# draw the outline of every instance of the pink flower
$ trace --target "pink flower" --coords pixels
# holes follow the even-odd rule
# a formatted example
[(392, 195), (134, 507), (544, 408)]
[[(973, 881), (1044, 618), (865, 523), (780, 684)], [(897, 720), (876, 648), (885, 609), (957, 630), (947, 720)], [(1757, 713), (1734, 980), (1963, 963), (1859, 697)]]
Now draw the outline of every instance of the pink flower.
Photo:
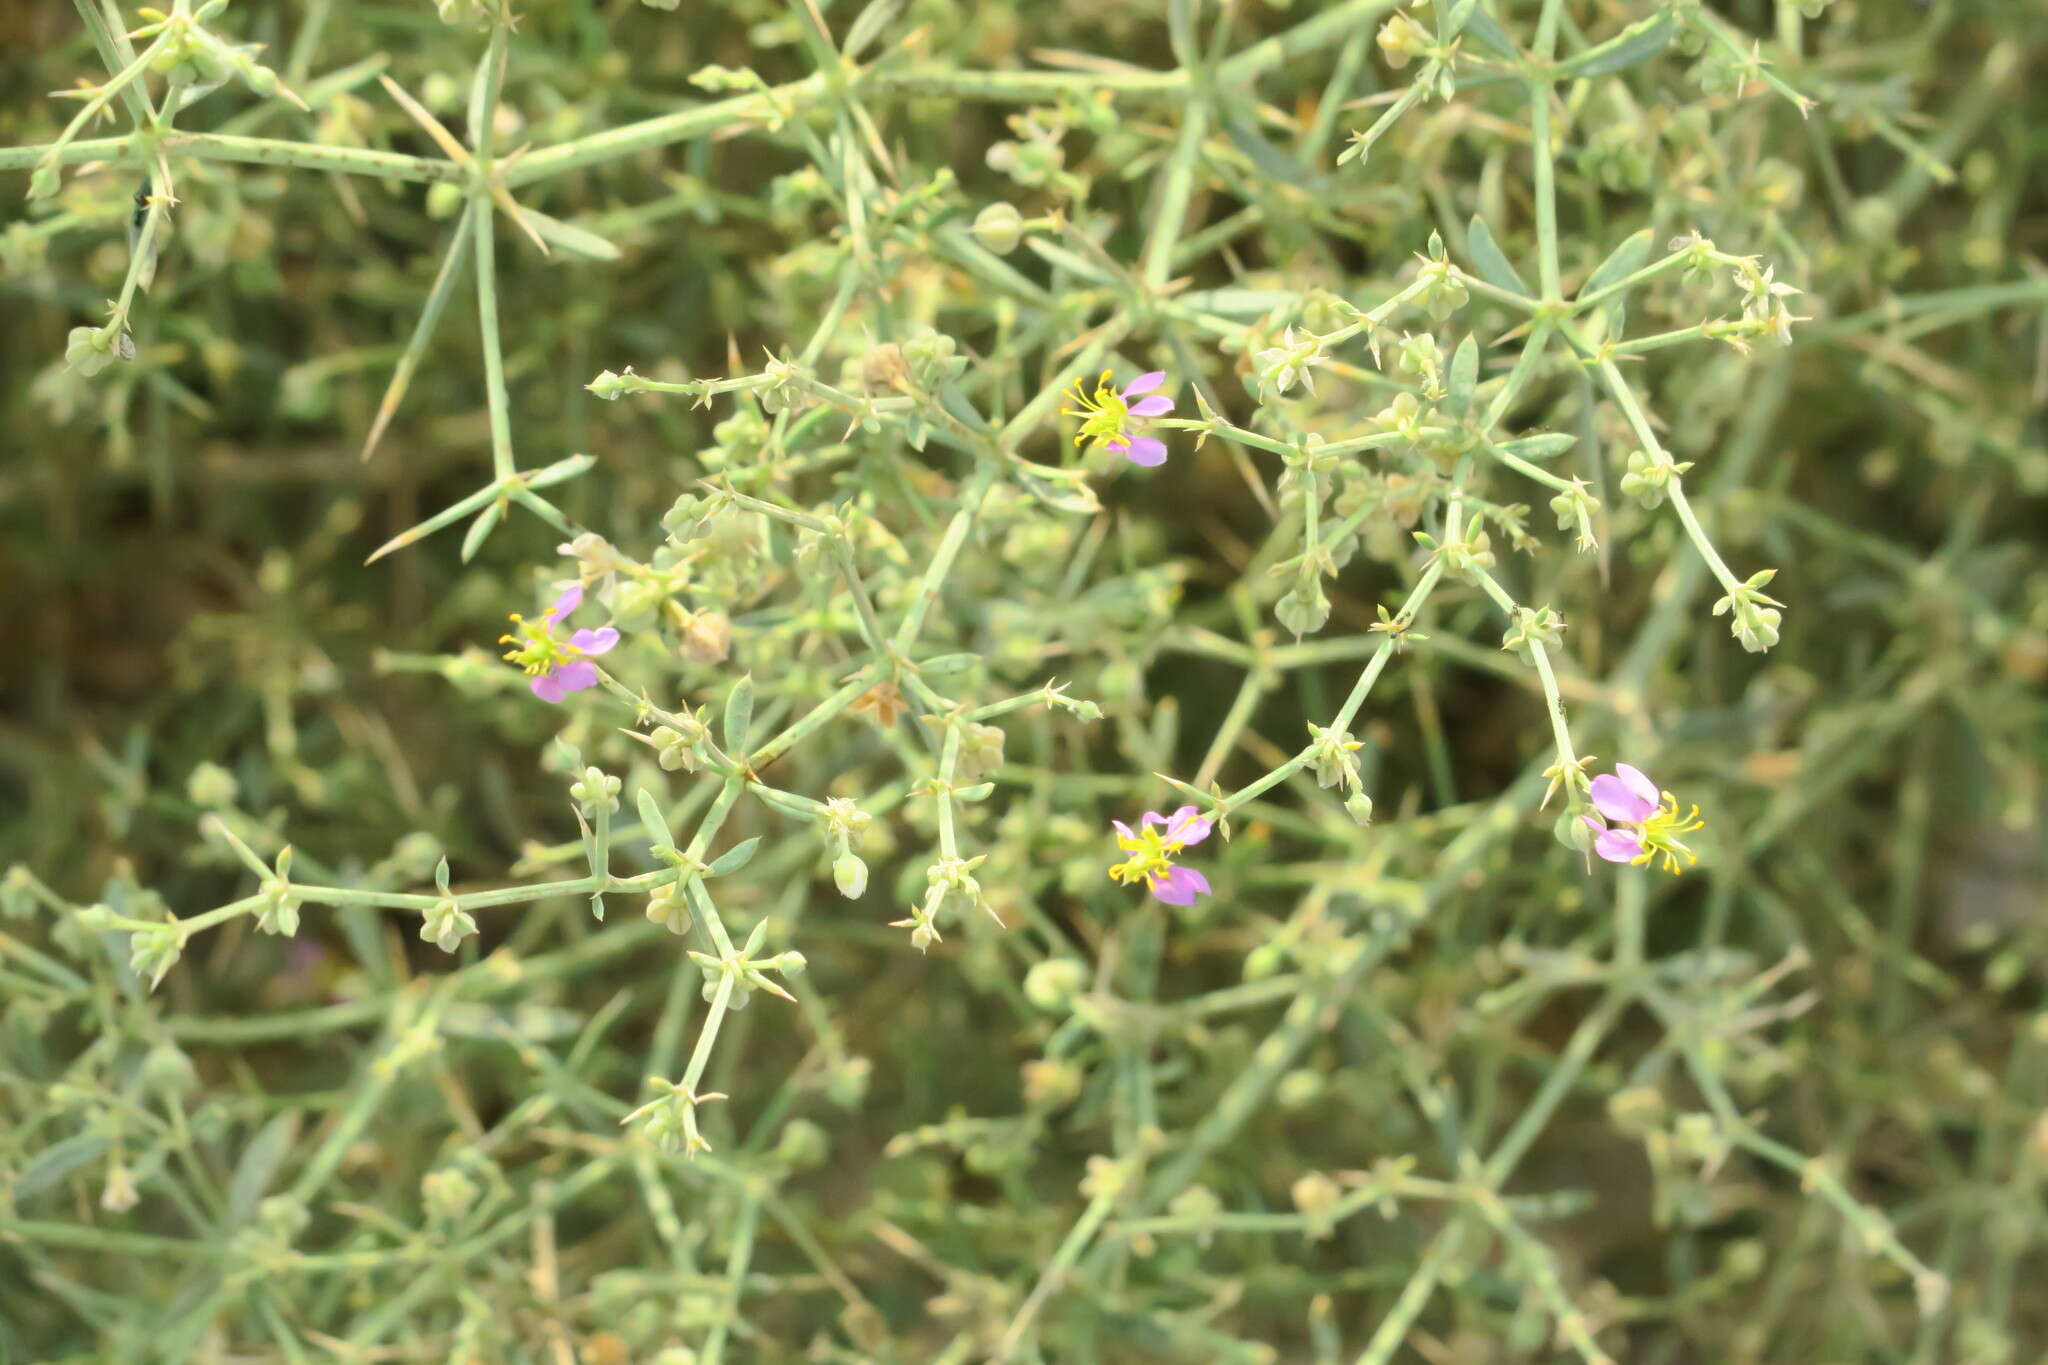
[(1174, 864), (1173, 856), (1209, 836), (1214, 822), (1199, 815), (1193, 805), (1185, 805), (1168, 816), (1146, 811), (1136, 832), (1119, 820), (1112, 820), (1120, 850), (1127, 854), (1125, 862), (1110, 867), (1108, 876), (1122, 884), (1142, 880), (1156, 899), (1176, 907), (1192, 906), (1198, 896), (1211, 892), (1209, 880), (1200, 871)]
[(1679, 873), (1681, 856), (1689, 866), (1698, 859), (1677, 837), (1703, 827), (1696, 804), (1684, 818), (1679, 815), (1676, 799), (1632, 765), (1617, 763), (1614, 773), (1594, 778), (1589, 792), (1599, 816), (1585, 815), (1586, 824), (1595, 831), (1594, 850), (1604, 861), (1642, 866), (1661, 856), (1666, 870)]
[(1077, 381), (1068, 394), (1078, 406), (1064, 409), (1063, 414), (1083, 418), (1075, 445), (1093, 444), (1122, 455), (1139, 466), (1156, 467), (1168, 458), (1164, 442), (1149, 436), (1132, 434), (1143, 429), (1142, 420), (1165, 415), (1173, 410), (1174, 399), (1155, 392), (1165, 381), (1164, 371), (1143, 373), (1119, 391), (1111, 387), (1110, 371), (1104, 370), (1091, 396)]
[(528, 622), (516, 612), (510, 618), (517, 633), (501, 636), (501, 642), (515, 646), (503, 655), (530, 675), (530, 687), (535, 696), (549, 703), (559, 703), (568, 693), (593, 687), (600, 681), (596, 666), (588, 660), (611, 650), (619, 642), (620, 634), (613, 626), (577, 629), (565, 639), (555, 635), (554, 626), (576, 610), (583, 602), (583, 588), (573, 585), (564, 590), (537, 621)]

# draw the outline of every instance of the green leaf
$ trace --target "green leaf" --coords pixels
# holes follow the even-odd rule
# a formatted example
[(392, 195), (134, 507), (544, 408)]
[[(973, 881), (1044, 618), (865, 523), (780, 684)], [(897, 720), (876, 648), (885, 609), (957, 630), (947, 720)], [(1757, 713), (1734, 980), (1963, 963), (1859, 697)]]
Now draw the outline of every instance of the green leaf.
[(1478, 0), (1453, 0), (1452, 3), (1438, 4), (1438, 39), (1441, 44), (1447, 45), (1458, 36), (1470, 20), (1478, 4)]
[(1533, 293), (1502, 251), (1483, 217), (1475, 213), (1468, 226), (1467, 251), (1480, 277), (1493, 286), (1532, 298)]
[(1593, 294), (1605, 287), (1632, 274), (1642, 268), (1652, 249), (1653, 231), (1645, 227), (1624, 240), (1601, 264), (1587, 280), (1580, 290), (1582, 296)]
[(762, 841), (760, 836), (754, 836), (733, 847), (709, 865), (703, 875), (707, 877), (723, 876), (740, 870), (750, 862)]
[(502, 498), (488, 504), (472, 523), (462, 543), (460, 554), (461, 561), (467, 563), (472, 559), (501, 519), (507, 504)]
[(1573, 79), (1609, 74), (1647, 60), (1661, 52), (1676, 36), (1678, 25), (1673, 14), (1667, 10), (1630, 26), (1614, 37), (1594, 46), (1559, 64), (1555, 72), (1560, 78)]
[(246, 1223), (253, 1215), (259, 1202), (268, 1189), (297, 1135), (300, 1115), (294, 1110), (288, 1110), (275, 1116), (257, 1135), (245, 1150), (237, 1166), (229, 1189), (228, 1208), (230, 1222), (236, 1225)]
[(1118, 283), (1098, 265), (1036, 237), (1026, 238), (1025, 246), (1053, 266), (1090, 282), (1106, 285), (1113, 285)]
[(1454, 351), (1448, 378), (1446, 405), (1453, 414), (1462, 417), (1469, 412), (1474, 389), (1476, 385), (1479, 365), (1478, 345), (1474, 336), (1468, 334)]
[(1578, 437), (1572, 433), (1553, 432), (1524, 437), (1500, 443), (1499, 449), (1525, 460), (1539, 461), (1555, 457), (1577, 445)]
[(61, 1139), (45, 1147), (26, 1163), (12, 1183), (11, 1194), (16, 1201), (23, 1203), (46, 1188), (53, 1187), (73, 1171), (98, 1158), (109, 1144), (105, 1135), (87, 1133)]
[(746, 753), (747, 734), (750, 728), (754, 702), (754, 687), (749, 674), (735, 684), (728, 696), (723, 715), (723, 742), (728, 753), (739, 755)]
[(1301, 187), (1307, 186), (1310, 178), (1293, 158), (1261, 135), (1245, 121), (1234, 116), (1224, 119), (1224, 130), (1229, 139), (1266, 178)]
[(621, 251), (615, 244), (587, 229), (523, 206), (522, 214), (541, 239), (570, 256), (590, 260), (610, 262), (620, 259)]
[(902, 7), (902, 0), (872, 0), (853, 21), (842, 44), (842, 51), (848, 61), (856, 60), (893, 20)]
[(1464, 21), (1464, 32), (1494, 50), (1500, 55), (1511, 59), (1519, 56), (1514, 42), (1491, 12), (1489, 7), (1482, 3)]
[(644, 833), (658, 855), (672, 853), (676, 850), (659, 802), (649, 790), (643, 788), (636, 794), (636, 807)]

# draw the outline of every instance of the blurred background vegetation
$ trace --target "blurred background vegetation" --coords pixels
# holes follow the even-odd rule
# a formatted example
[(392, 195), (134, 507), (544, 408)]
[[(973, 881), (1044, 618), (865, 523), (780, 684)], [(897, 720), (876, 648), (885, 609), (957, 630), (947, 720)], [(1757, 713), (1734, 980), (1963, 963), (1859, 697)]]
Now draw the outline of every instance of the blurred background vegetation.
[[(1581, 275), (1631, 230), (1700, 231), (1804, 288), (1794, 345), (1661, 351), (1631, 370), (1710, 504), (1717, 543), (1739, 569), (1779, 566), (1784, 643), (1745, 655), (1699, 599), (1657, 612), (1697, 568), (1666, 517), (1617, 521), (1603, 553), (1543, 579), (1572, 623), (1567, 698), (1608, 760), (1656, 737), (1659, 778), (1709, 812), (1708, 864), (1678, 885), (1615, 892), (1552, 843), (1523, 773), (1546, 760), (1541, 698), (1496, 649), (1483, 598), (1451, 599), (1369, 707), (1377, 862), (1431, 898), (1201, 1172), (1223, 1207), (1282, 1220), (1194, 1237), (1125, 1229), (1089, 1284), (1049, 1298), (1028, 1348), (1041, 1360), (1542, 1361), (1586, 1356), (1556, 1322), (1567, 1301), (1620, 1361), (2023, 1362), (2047, 1358), (2048, 1100), (2042, 768), (2048, 737), (2048, 107), (2040, 10), (2007, 0), (1712, 0), (1815, 112), (1681, 44), (1570, 98), (1558, 170), (1568, 274)], [(1083, 1208), (1088, 1159), (1158, 1123), (1165, 1165), (1278, 1023), (1282, 992), (1215, 1018), (1169, 1005), (1233, 988), (1270, 943), (1310, 993), (1321, 914), (1354, 915), (1356, 848), (1270, 812), (1233, 841), (1238, 910), (1177, 928), (1116, 929), (1100, 821), (1169, 801), (1148, 770), (1255, 778), (1349, 687), (1356, 663), (1301, 670), (1256, 696), (1243, 741), (1205, 765), (1244, 675), (1188, 641), (1274, 629), (1248, 573), (1271, 526), (1220, 443), (1179, 442), (1170, 478), (1106, 488), (1104, 598), (1062, 598), (1071, 531), (1037, 542), (1030, 508), (1003, 508), (954, 581), (955, 638), (1031, 685), (1054, 673), (1111, 713), (1091, 740), (1037, 719), (1012, 732), (1004, 777), (1033, 791), (989, 818), (986, 881), (1072, 906), (1077, 947), (1169, 1004), (1044, 1009), (985, 932), (919, 957), (889, 928), (930, 830), (878, 820), (874, 894), (838, 902), (812, 846), (762, 857), (738, 903), (804, 920), (805, 1010), (763, 1000), (729, 1027), (711, 1174), (622, 1145), (616, 1120), (681, 1031), (679, 948), (628, 909), (601, 926), (574, 900), (487, 921), (460, 999), (414, 990), (454, 968), (395, 914), (313, 912), (292, 941), (233, 927), (199, 942), (150, 997), (25, 894), (0, 927), (0, 1359), (665, 1359), (976, 1360), (992, 1352)], [(194, 158), (134, 332), (139, 357), (88, 379), (64, 367), (65, 334), (100, 318), (127, 270), (134, 168), (73, 167), (57, 200), (29, 206), (24, 167), (0, 174), (0, 864), (27, 866), (65, 902), (192, 915), (247, 893), (240, 867), (194, 834), (203, 812), (229, 804), (335, 881), (416, 889), (442, 853), (475, 886), (572, 860), (557, 712), (453, 659), (491, 642), (564, 536), (516, 512), (467, 564), (452, 532), (365, 565), (389, 537), (479, 487), (490, 445), (478, 331), (460, 293), (373, 457), (362, 449), (451, 229), (419, 184)], [(742, 458), (729, 404), (595, 400), (583, 387), (605, 368), (676, 379), (739, 373), (811, 335), (840, 280), (821, 248), (843, 229), (797, 120), (639, 153), (536, 185), (525, 202), (616, 242), (616, 263), (544, 257), (499, 233), (500, 297), (522, 468), (589, 451), (598, 469), (557, 491), (574, 522), (643, 546), (676, 495)], [(1188, 233), (1258, 210), (1184, 263), (1192, 289), (1328, 290), (1370, 307), (1428, 240), (1485, 212), (1518, 260), (1532, 239), (1521, 94), (1484, 84), (1415, 109), (1358, 165), (1333, 162), (1403, 78), (1370, 44), (1385, 7), (1359, 6), (1359, 24), (1257, 76), (1251, 138), (1215, 133)], [(545, 147), (710, 98), (688, 76), (714, 62), (782, 85), (815, 71), (803, 3), (532, 3), (514, 34), (498, 143)], [(1180, 109), (1141, 93), (1032, 99), (1066, 120), (1056, 175), (1019, 174), (1021, 97), (936, 79), (871, 94), (882, 141), (956, 226), (996, 199), (1089, 218), (1109, 258), (1136, 261)], [(184, 119), (208, 130), (436, 155), (379, 72), (457, 128), (482, 39), (430, 3), (235, 5), (220, 22), (309, 95), (309, 112), (223, 90)], [(1075, 54), (1170, 69), (1165, 7), (1078, 0), (911, 1), (886, 32), (921, 70), (1086, 72)], [(1446, 1238), (1447, 1210), (1411, 1204), (1317, 1228), (1311, 1176), (1413, 1157), (1417, 1179), (1459, 1180), (1444, 1123), (1506, 1130), (1550, 1075), (1569, 1088), (1508, 1187), (1546, 1252)], [(47, 97), (102, 69), (73, 6), (0, 0), (0, 148), (52, 141), (73, 107)], [(943, 261), (905, 254), (890, 298), (982, 359), (1009, 346), (1018, 310)], [(1600, 1021), (1600, 1053), (1559, 1069), (1601, 1002), (1613, 896), (1650, 895), (1648, 957), (1672, 966), (1664, 999)], [(703, 702), (782, 646), (774, 569), (753, 566), (728, 659), (689, 666), (684, 692)], [(938, 460), (869, 441), (852, 476), (898, 510), (952, 495)], [(107, 1195), (109, 1114), (165, 1089), (143, 1152), (140, 1206)], [(1679, 1057), (1702, 1049), (1761, 1143), (1729, 1156), (1679, 1115), (1709, 1108)], [(1400, 576), (1364, 558), (1333, 582), (1330, 638), (1359, 635)], [(1192, 6), (1230, 52), (1337, 5)], [(376, 1073), (374, 1042), (418, 1009), (440, 1009), (435, 1061), (398, 1079)], [(864, 737), (792, 761), (791, 786), (817, 795), (888, 748)], [(1666, 8), (1643, 0), (1570, 0), (1567, 52)], [(1543, 420), (1588, 429), (1617, 469), (1627, 435), (1565, 384)], [(1878, 1246), (1877, 1218), (1952, 1288), (1938, 1312)], [(1130, 1052), (1177, 1088), (1164, 1114), (1127, 1109)], [(1185, 343), (1241, 419), (1240, 357)], [(449, 1171), (473, 1183), (489, 1216), (449, 1213)], [(1519, 830), (1468, 848), (1505, 791)], [(540, 969), (493, 983), (485, 954), (504, 946)], [(1633, 331), (1694, 323), (1674, 295)], [(1521, 35), (1539, 4), (1486, 0)], [(857, 8), (820, 6), (837, 37)], [(921, 512), (893, 529), (928, 547)]]

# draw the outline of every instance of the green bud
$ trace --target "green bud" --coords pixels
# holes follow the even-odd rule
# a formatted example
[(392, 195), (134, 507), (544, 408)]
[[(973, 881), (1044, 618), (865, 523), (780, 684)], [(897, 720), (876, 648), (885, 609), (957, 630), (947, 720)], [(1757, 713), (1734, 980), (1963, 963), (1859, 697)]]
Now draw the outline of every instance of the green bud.
[(1270, 943), (1260, 945), (1247, 954), (1244, 962), (1243, 976), (1246, 981), (1261, 980), (1277, 974), (1285, 965), (1285, 952), (1279, 945)]
[(196, 1069), (188, 1056), (173, 1043), (166, 1041), (156, 1045), (147, 1053), (139, 1072), (140, 1078), (148, 1088), (173, 1095), (189, 1095), (198, 1084)]
[(1023, 986), (1025, 996), (1036, 1007), (1049, 1013), (1064, 1012), (1087, 984), (1087, 969), (1081, 962), (1068, 958), (1053, 958), (1036, 963), (1027, 971)]
[(786, 1124), (779, 1133), (774, 1155), (794, 1169), (813, 1169), (823, 1164), (830, 1152), (829, 1140), (825, 1130), (816, 1123), (803, 1119), (795, 1119)]
[(223, 768), (209, 761), (198, 764), (188, 777), (186, 787), (187, 795), (194, 804), (211, 809), (231, 807), (237, 799), (239, 792), (237, 780)]
[(102, 372), (115, 358), (115, 340), (113, 334), (106, 329), (81, 326), (72, 330), (68, 335), (65, 360), (69, 367), (83, 376), (90, 377)]
[(1017, 248), (1023, 237), (1022, 218), (1018, 210), (1009, 203), (1000, 201), (987, 205), (976, 215), (971, 231), (984, 247), (998, 255), (1007, 255)]
[(1554, 836), (1560, 844), (1576, 852), (1589, 853), (1598, 834), (1586, 821), (1584, 811), (1568, 811), (1558, 817), (1553, 827)]
[(433, 184), (429, 187), (425, 197), (425, 209), (428, 216), (437, 221), (444, 221), (453, 217), (461, 208), (465, 198), (463, 187), (446, 181)]

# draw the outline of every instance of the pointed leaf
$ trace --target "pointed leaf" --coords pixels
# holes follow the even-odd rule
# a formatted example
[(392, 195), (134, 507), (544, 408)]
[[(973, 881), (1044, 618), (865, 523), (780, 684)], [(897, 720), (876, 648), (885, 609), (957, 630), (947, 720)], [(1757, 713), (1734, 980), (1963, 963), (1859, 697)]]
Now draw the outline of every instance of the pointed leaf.
[(658, 854), (674, 853), (675, 847), (659, 802), (649, 790), (641, 788), (636, 797), (636, 808), (641, 821), (643, 833)]
[(1480, 277), (1497, 288), (1533, 298), (1532, 292), (1501, 249), (1483, 217), (1475, 213), (1468, 227), (1467, 251)]
[(288, 1110), (275, 1116), (257, 1135), (245, 1150), (235, 1172), (229, 1190), (228, 1209), (231, 1222), (238, 1226), (246, 1223), (253, 1215), (258, 1204), (271, 1185), (298, 1132), (299, 1116), (296, 1110)]
[(850, 61), (857, 60), (860, 55), (894, 19), (902, 6), (902, 0), (872, 0), (854, 20), (842, 44), (843, 55)]
[(1624, 239), (1590, 276), (1580, 290), (1581, 296), (1590, 295), (1634, 273), (1642, 267), (1651, 252), (1653, 237), (1652, 229), (1644, 228)]
[(761, 836), (754, 836), (733, 847), (709, 865), (703, 875), (707, 877), (723, 876), (740, 870), (750, 862), (762, 841)]
[(1551, 458), (1568, 450), (1577, 444), (1578, 438), (1573, 433), (1553, 432), (1524, 437), (1500, 443), (1500, 449), (1525, 460), (1539, 461)]
[(724, 711), (722, 732), (725, 748), (730, 754), (741, 755), (747, 752), (747, 735), (750, 728), (754, 702), (754, 689), (750, 674), (735, 684), (728, 696)]
[(473, 522), (465, 536), (460, 552), (460, 560), (466, 564), (473, 558), (502, 517), (507, 504), (502, 498), (486, 506)]
[(1476, 385), (1479, 365), (1478, 345), (1474, 336), (1468, 334), (1459, 345), (1453, 355), (1448, 378), (1446, 405), (1453, 414), (1462, 417), (1469, 412), (1474, 389)]
[(609, 262), (618, 260), (622, 254), (619, 247), (594, 232), (522, 205), (522, 213), (527, 223), (542, 240), (569, 256), (583, 259)]
[(1307, 186), (1310, 178), (1291, 156), (1268, 140), (1242, 119), (1231, 116), (1224, 121), (1224, 130), (1229, 139), (1252, 163), (1258, 170), (1270, 179), (1297, 186)]
[(1660, 53), (1676, 36), (1678, 25), (1673, 14), (1667, 10), (1630, 26), (1614, 37), (1594, 46), (1559, 64), (1555, 70), (1560, 78), (1574, 79), (1613, 73), (1646, 60)]
[(1481, 3), (1464, 21), (1464, 32), (1493, 50), (1501, 56), (1513, 59), (1518, 56), (1515, 43), (1491, 12), (1487, 4)]

